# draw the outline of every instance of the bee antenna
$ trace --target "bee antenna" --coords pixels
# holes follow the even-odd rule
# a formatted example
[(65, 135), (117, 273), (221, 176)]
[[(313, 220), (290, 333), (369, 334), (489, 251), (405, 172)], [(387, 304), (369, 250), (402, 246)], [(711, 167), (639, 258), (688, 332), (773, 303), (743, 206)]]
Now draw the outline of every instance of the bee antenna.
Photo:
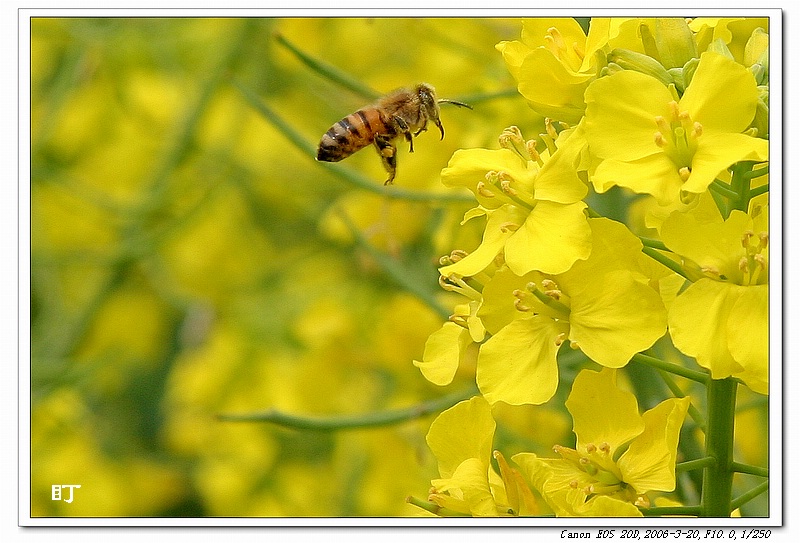
[(474, 109), (469, 105), (465, 103), (453, 100), (445, 99), (437, 99), (438, 103), (447, 103), (455, 105), (461, 107), (465, 107), (471, 110)]

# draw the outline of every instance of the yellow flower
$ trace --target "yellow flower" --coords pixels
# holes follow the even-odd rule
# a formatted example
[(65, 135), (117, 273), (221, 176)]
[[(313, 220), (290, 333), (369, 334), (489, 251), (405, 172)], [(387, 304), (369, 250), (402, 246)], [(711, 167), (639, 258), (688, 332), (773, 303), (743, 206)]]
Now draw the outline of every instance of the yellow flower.
[[(431, 425), (426, 441), (438, 460), (439, 478), (432, 481), (433, 488), (428, 499), (442, 508), (449, 514), (458, 513), (474, 516), (528, 516), (538, 514), (538, 506), (532, 493), (519, 472), (509, 466), (499, 451), (492, 452), (492, 444), (495, 428), (490, 406), (483, 398), (476, 396), (469, 400), (462, 401), (439, 415)], [(489, 463), (493, 455), (500, 469), (499, 475)]]
[(642, 46), (637, 34), (641, 20), (617, 18), (593, 18), (588, 36), (573, 18), (538, 18), (524, 20), (521, 40), (499, 42), (496, 47), (501, 53), (508, 69), (517, 82), (520, 94), (525, 97), (532, 109), (541, 115), (577, 125), (584, 113), (585, 107), (584, 93), (587, 87), (595, 78), (604, 61), (600, 62), (596, 52), (616, 47), (640, 51)]
[(476, 377), (479, 388), (490, 403), (501, 401), (516, 405), (528, 403), (541, 404), (552, 398), (558, 384), (557, 354), (561, 344), (567, 340), (601, 365), (616, 368), (624, 366), (634, 354), (650, 347), (666, 330), (666, 313), (659, 294), (647, 285), (639, 262), (642, 257), (641, 244), (623, 225), (607, 219), (588, 219), (593, 234), (592, 253), (588, 260), (578, 262), (568, 271), (562, 274), (547, 276), (534, 272), (518, 278), (507, 271), (498, 271), (484, 289), (485, 300), (478, 313), (492, 336), (481, 345), (478, 356)]
[(595, 170), (591, 180), (598, 192), (604, 192), (614, 185), (626, 187), (636, 192), (654, 195), (661, 205), (668, 205), (689, 193), (698, 194), (704, 192), (721, 171), (741, 160), (768, 160), (768, 141), (743, 133), (754, 119), (759, 95), (752, 73), (739, 64), (721, 55), (704, 52), (690, 84), (680, 99), (657, 79), (635, 71), (626, 70), (597, 80), (586, 91), (587, 108), (585, 130), (591, 153), (602, 160)]
[(546, 152), (540, 155), (532, 148), (532, 142), (524, 142), (518, 130), (513, 127), (503, 134), (513, 138), (506, 148), (494, 150), (480, 149), (460, 150), (455, 153), (447, 167), (442, 172), (442, 181), (447, 187), (462, 186), (474, 191), (480, 206), (466, 213), (465, 221), (480, 216), (487, 216), (487, 222), (482, 242), (479, 247), (457, 262), (439, 269), (442, 275), (472, 276), (483, 270), (502, 253), (508, 267), (520, 276), (535, 269), (547, 273), (560, 273), (569, 269), (576, 260), (587, 258), (591, 250), (591, 233), (584, 214), (586, 204), (581, 201), (588, 189), (577, 175), (574, 165), (585, 143), (579, 129), (564, 131), (557, 140), (558, 150), (551, 156)]
[(719, 214), (709, 219), (707, 214), (673, 212), (661, 226), (662, 238), (667, 247), (684, 258), (684, 267), (695, 280), (671, 305), (668, 316), (670, 333), (676, 347), (687, 355), (695, 357), (698, 363), (711, 371), (712, 378), (721, 379), (732, 376), (740, 378), (752, 389), (763, 394), (768, 393), (769, 344), (769, 255), (768, 206), (754, 206), (751, 216), (741, 211), (734, 211), (724, 222)]
[(667, 399), (640, 416), (635, 395), (616, 388), (616, 371), (604, 368), (600, 373), (584, 370), (576, 378), (566, 406), (573, 417), (577, 441), (575, 450), (556, 445), (553, 449), (562, 457), (557, 459), (541, 458), (532, 453), (519, 453), (512, 460), (520, 466), (532, 484), (558, 516), (642, 516), (637, 507), (649, 504), (648, 491), (671, 492), (675, 487), (675, 466), (679, 433), (689, 405), (689, 398)]

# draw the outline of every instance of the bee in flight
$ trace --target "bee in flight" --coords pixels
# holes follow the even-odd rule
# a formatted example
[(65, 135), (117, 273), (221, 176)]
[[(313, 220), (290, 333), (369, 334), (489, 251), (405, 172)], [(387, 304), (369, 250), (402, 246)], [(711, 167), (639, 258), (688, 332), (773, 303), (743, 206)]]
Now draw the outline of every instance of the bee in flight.
[(373, 142), (389, 175), (384, 185), (392, 184), (396, 174), (397, 162), (397, 149), (391, 141), (402, 135), (410, 143), (410, 152), (413, 152), (413, 137), (426, 130), (428, 121), (432, 121), (440, 131), (443, 140), (444, 130), (439, 117), (440, 112), (439, 103), (449, 103), (462, 107), (473, 108), (465, 103), (444, 99), (437, 99), (434, 88), (430, 84), (422, 83), (412, 88), (401, 88), (381, 98), (373, 104), (365, 107), (347, 116), (335, 124), (322, 136), (316, 157), (318, 161), (336, 162), (348, 157)]

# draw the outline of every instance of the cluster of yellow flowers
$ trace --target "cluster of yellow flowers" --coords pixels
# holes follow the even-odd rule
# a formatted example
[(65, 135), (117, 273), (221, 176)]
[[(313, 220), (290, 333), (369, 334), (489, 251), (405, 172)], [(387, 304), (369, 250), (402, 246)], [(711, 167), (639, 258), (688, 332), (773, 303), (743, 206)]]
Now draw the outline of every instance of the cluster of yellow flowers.
[[(768, 394), (768, 140), (769, 55), (767, 19), (592, 19), (587, 34), (574, 19), (525, 20), (521, 39), (496, 45), (531, 109), (549, 119), (542, 145), (511, 126), (500, 137), (500, 148), (458, 150), (442, 173), (443, 185), (472, 190), (478, 203), (463, 219), (486, 221), (481, 244), (469, 253), (458, 249), (442, 259), (441, 285), (467, 299), (428, 341), (421, 361), (414, 361), (427, 380), (446, 386), (469, 360), (475, 360), (475, 378), (480, 394), (442, 413), (429, 430), (428, 442), (439, 462), (440, 478), (433, 481), (429, 501), (416, 504), (440, 515), (538, 515), (639, 516), (651, 503), (649, 492), (673, 492), (679, 433), (690, 405), (690, 397), (669, 398), (640, 415), (636, 396), (617, 387), (616, 372), (667, 335), (677, 349), (707, 371), (696, 372), (709, 382), (732, 378), (758, 393)], [(491, 409), (496, 403), (541, 405), (552, 399), (559, 385), (559, 355), (568, 345), (602, 367), (599, 372), (584, 368), (573, 381), (566, 407), (574, 419), (575, 449), (557, 445), (558, 460), (521, 452), (512, 458), (522, 471), (511, 467), (492, 445), (495, 426)], [(596, 213), (586, 202), (617, 187), (636, 195), (649, 236), (637, 236), (636, 229)]]

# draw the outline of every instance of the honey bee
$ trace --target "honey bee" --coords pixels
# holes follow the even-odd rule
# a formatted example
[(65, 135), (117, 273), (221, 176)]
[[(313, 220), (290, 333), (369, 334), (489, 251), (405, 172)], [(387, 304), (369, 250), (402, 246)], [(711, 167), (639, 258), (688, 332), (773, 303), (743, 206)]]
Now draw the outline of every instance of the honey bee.
[(396, 175), (397, 163), (397, 149), (392, 141), (401, 135), (410, 143), (410, 152), (413, 152), (413, 138), (426, 130), (428, 121), (432, 121), (439, 128), (443, 140), (444, 131), (440, 118), (439, 103), (449, 103), (460, 107), (473, 108), (465, 103), (444, 99), (437, 99), (434, 88), (430, 84), (422, 83), (412, 88), (401, 88), (381, 98), (373, 104), (365, 107), (345, 117), (334, 125), (322, 136), (316, 157), (318, 161), (337, 162), (373, 143), (389, 176), (384, 185), (392, 184)]

